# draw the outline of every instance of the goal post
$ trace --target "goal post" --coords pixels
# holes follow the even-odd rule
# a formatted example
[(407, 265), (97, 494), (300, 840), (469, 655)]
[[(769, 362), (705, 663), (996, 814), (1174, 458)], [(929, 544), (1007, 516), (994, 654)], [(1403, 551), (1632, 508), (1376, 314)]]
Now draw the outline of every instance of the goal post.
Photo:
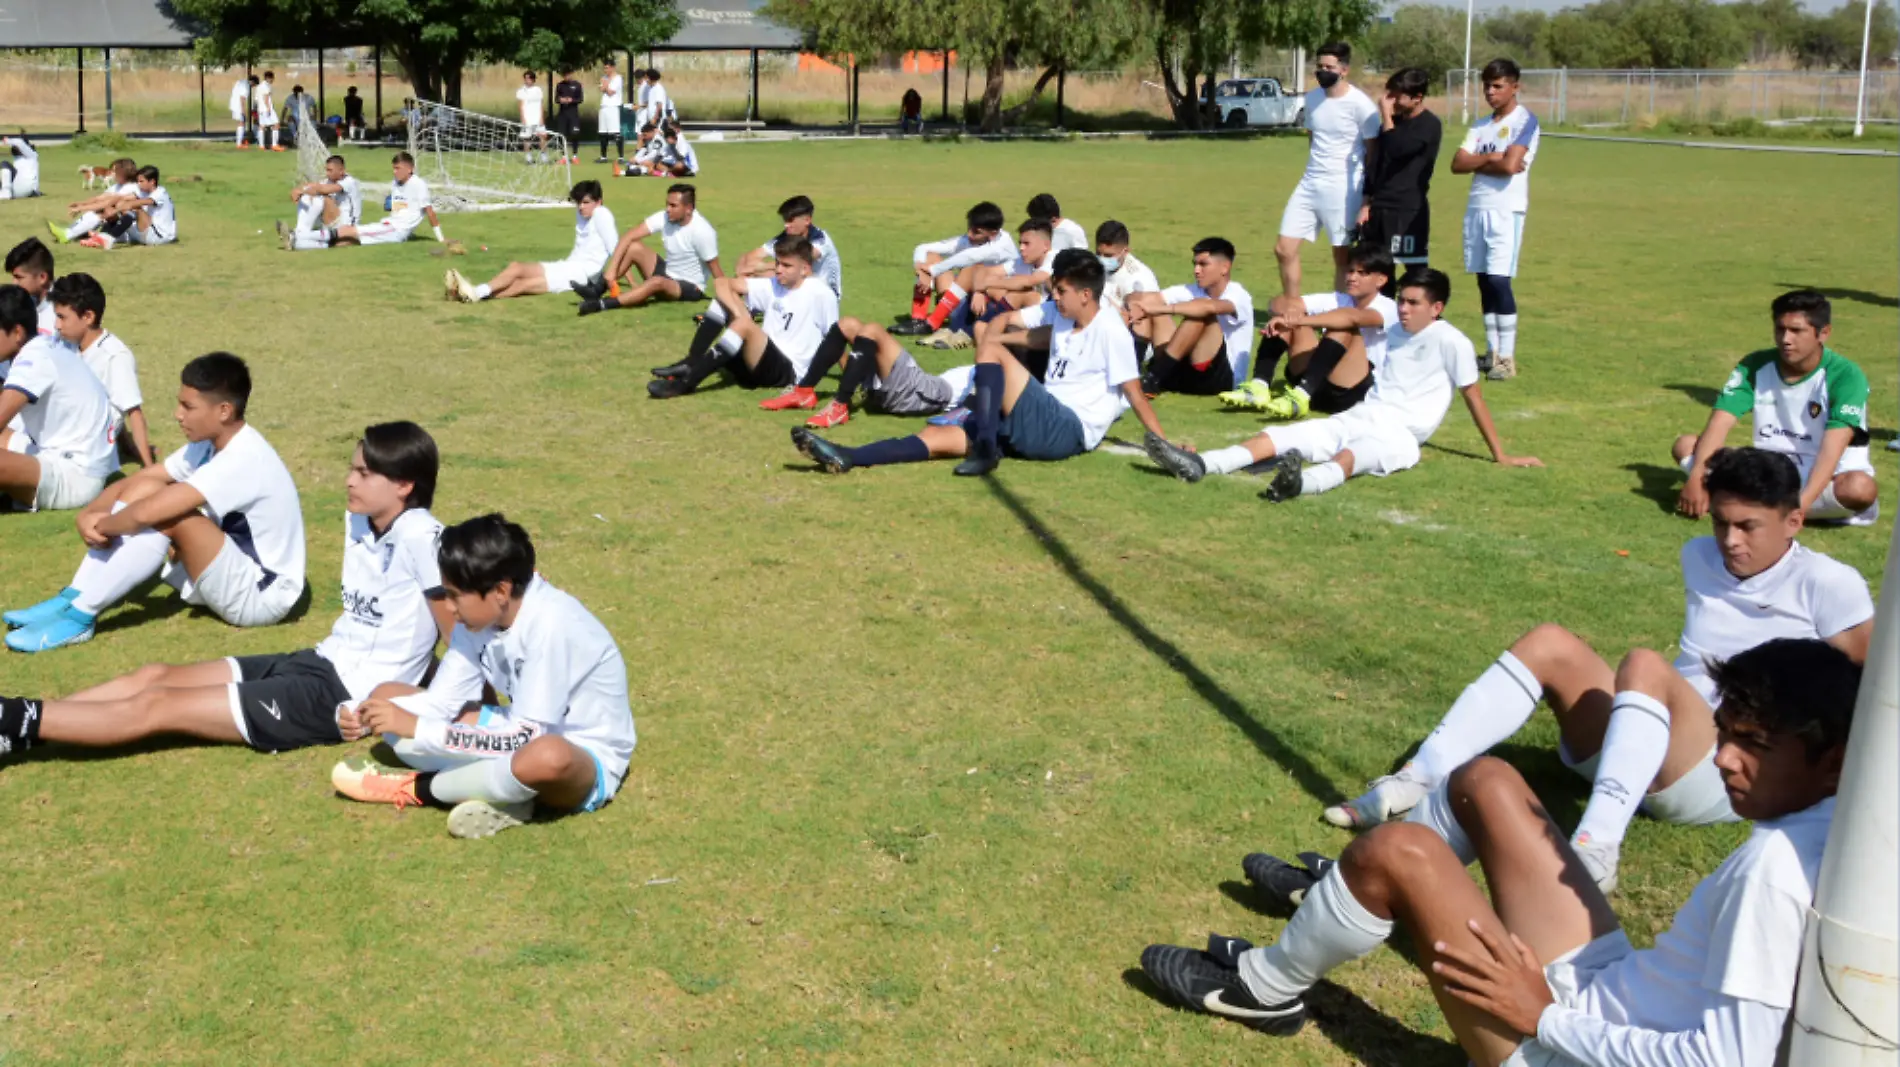
[(572, 182), (569, 164), (570, 147), (561, 135), (548, 130), (544, 149), (541, 133), (532, 133), (521, 123), (424, 100), (415, 100), (406, 116), (407, 142), (418, 172), (429, 185), (436, 211), (477, 211), (516, 208), (567, 206)]

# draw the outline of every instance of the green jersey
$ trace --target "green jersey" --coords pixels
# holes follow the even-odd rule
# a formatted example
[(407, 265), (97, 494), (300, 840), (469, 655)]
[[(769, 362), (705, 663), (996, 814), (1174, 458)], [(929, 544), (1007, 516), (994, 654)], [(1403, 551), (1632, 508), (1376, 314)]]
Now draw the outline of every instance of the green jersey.
[(1813, 460), (1819, 453), (1823, 435), (1830, 430), (1846, 427), (1854, 432), (1849, 446), (1865, 446), (1869, 440), (1866, 411), (1870, 392), (1867, 379), (1860, 367), (1831, 349), (1825, 349), (1818, 368), (1797, 381), (1788, 383), (1780, 376), (1775, 349), (1757, 352), (1742, 358), (1728, 379), (1713, 406), (1740, 419), (1753, 415), (1755, 447)]

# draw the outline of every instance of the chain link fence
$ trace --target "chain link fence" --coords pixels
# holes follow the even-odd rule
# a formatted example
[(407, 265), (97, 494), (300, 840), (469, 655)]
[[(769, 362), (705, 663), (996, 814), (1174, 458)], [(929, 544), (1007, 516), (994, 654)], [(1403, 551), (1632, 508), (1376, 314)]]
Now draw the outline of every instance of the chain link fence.
[[(1629, 126), (1662, 119), (1709, 123), (1749, 118), (1765, 122), (1853, 122), (1855, 117), (1860, 74), (1833, 72), (1715, 70), (1593, 70), (1545, 69), (1522, 71), (1520, 100), (1548, 123), (1575, 126)], [(1871, 70), (1867, 74), (1865, 120), (1871, 123), (1900, 123), (1900, 72)], [(1447, 73), (1447, 114), (1460, 114), (1466, 105), (1468, 84), (1470, 116), (1486, 112), (1478, 71), (1453, 71)]]

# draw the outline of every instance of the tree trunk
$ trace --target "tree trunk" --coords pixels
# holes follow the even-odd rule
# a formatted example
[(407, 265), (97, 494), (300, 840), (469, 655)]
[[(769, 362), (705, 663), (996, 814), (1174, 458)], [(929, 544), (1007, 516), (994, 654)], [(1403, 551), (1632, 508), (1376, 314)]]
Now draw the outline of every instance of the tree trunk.
[(1176, 125), (1188, 129), (1202, 129), (1200, 100), (1196, 92), (1200, 73), (1197, 66), (1189, 65), (1181, 72), (1183, 76), (1178, 80), (1168, 42), (1165, 38), (1157, 44), (1157, 58), (1165, 95)]
[(981, 131), (988, 133), (1000, 132), (1003, 122), (1001, 107), (1007, 63), (1004, 51), (1000, 49), (991, 57), (987, 66), (983, 97), (981, 103)]
[(1005, 111), (1002, 119), (1008, 124), (1015, 124), (1033, 108), (1048, 85), (1052, 81), (1061, 73), (1062, 65), (1058, 63), (1050, 66), (1044, 70), (1033, 87), (1030, 95), (1025, 101)]

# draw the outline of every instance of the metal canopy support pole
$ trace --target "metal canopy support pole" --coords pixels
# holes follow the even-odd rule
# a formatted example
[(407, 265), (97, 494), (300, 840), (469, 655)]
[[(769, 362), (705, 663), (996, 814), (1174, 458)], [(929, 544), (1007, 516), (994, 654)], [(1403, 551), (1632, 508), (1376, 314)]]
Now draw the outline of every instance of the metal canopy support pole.
[(82, 133), (86, 132), (85, 117), (85, 105), (83, 71), (84, 48), (76, 48), (77, 62), (78, 90), (78, 121), (77, 132)]
[(860, 68), (855, 55), (851, 58), (850, 79), (850, 89), (851, 101), (850, 106), (852, 126), (854, 135), (860, 132), (861, 121), (860, 96)]
[(317, 50), (317, 68), (318, 96), (319, 100), (317, 122), (321, 123), (328, 115), (326, 99), (324, 64), (324, 49), (320, 47)]
[(750, 51), (750, 75), (751, 89), (749, 98), (747, 119), (748, 123), (756, 122), (760, 113), (758, 98), (759, 94), (759, 50), (755, 48)]
[(105, 66), (104, 75), (106, 118), (106, 125), (108, 130), (114, 129), (114, 117), (112, 83), (112, 49), (108, 47), (103, 49)]
[(948, 103), (950, 84), (950, 50), (944, 48), (941, 52), (942, 58), (942, 92), (941, 121), (949, 121)]
[(382, 55), (380, 43), (374, 47), (374, 71), (376, 83), (375, 99), (376, 117), (376, 134), (380, 139), (383, 120), (382, 69)]
[(206, 98), (206, 85), (205, 66), (201, 61), (200, 66), (200, 91), (201, 113), (201, 134), (208, 134), (208, 110)]
[(1058, 67), (1057, 80), (1056, 109), (1056, 129), (1062, 129), (1065, 125), (1065, 99), (1066, 65), (1062, 65)]
[(1861, 53), (1855, 117), (1854, 135), (1857, 139), (1864, 134), (1866, 92), (1871, 26), (1874, 4), (1871, 0), (1863, 2), (1864, 12), (1863, 40)]

